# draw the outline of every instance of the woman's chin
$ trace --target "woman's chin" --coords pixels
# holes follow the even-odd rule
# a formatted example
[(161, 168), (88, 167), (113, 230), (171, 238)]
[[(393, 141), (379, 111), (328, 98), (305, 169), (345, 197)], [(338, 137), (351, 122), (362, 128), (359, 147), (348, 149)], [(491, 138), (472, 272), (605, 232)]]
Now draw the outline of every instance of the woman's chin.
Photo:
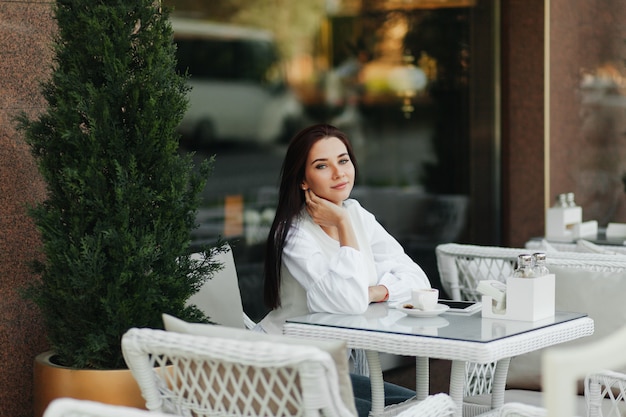
[(337, 205), (342, 205), (344, 201), (350, 198), (351, 189), (349, 190), (338, 190), (323, 194), (316, 194), (320, 197)]

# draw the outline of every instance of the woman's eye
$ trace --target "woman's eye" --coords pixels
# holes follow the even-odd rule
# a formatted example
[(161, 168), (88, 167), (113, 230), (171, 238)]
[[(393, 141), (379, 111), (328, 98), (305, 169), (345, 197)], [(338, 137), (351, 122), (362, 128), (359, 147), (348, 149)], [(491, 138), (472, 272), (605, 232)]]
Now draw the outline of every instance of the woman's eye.
[(325, 164), (319, 164), (314, 167), (317, 169), (323, 169), (327, 167), (327, 165)]
[(351, 161), (347, 158), (343, 159), (342, 158), (339, 162), (341, 165), (342, 163), (342, 165), (347, 163)]

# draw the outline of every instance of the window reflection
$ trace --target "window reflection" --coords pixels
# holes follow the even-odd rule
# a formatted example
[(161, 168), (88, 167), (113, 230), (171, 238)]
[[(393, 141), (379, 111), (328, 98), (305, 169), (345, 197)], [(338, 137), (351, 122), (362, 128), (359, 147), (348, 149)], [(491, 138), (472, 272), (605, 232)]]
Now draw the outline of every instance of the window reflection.
[[(271, 34), (251, 22), (250, 13), (244, 26), (240, 14), (221, 9), (211, 19), (195, 19), (203, 25), (192, 30), (175, 24), (180, 70), (190, 72), (190, 107), (181, 126), (184, 150), (195, 151), (198, 158), (216, 154), (214, 171), (203, 194), (194, 246), (224, 236), (232, 244), (247, 312), (253, 318), (261, 318), (266, 310), (259, 304), (262, 285), (262, 250), (276, 204), (278, 178), (287, 138), (303, 126), (322, 121), (334, 124), (350, 136), (361, 170), (353, 194), (400, 242), (408, 253), (424, 268), (435, 286), (439, 286), (434, 248), (438, 243), (462, 240), (469, 221), (470, 71), (473, 55), (470, 45), (471, 7), (432, 9), (375, 7), (377, 2), (318, 2), (329, 6), (320, 10), (314, 23), (304, 23), (292, 30), (274, 22)], [(290, 21), (277, 9), (275, 19)], [(294, 2), (294, 8), (315, 2)], [(219, 26), (221, 35), (207, 34)]]
[(573, 176), (578, 192), (578, 203), (583, 207), (586, 218), (597, 220), (600, 227), (605, 227), (611, 222), (623, 221), (626, 217), (620, 209), (626, 189), (626, 171), (623, 164), (624, 156), (623, 138), (626, 131), (626, 123), (623, 122), (626, 108), (626, 76), (621, 74), (620, 65), (614, 62), (605, 62), (593, 71), (583, 71), (579, 84), (580, 104), (580, 123), (581, 147), (586, 150), (580, 153)]
[(172, 24), (177, 49), (178, 71), (188, 74), (191, 89), (188, 94), (189, 107), (180, 126), (184, 142), (194, 147), (206, 147), (220, 141), (236, 141), (268, 144), (287, 140), (294, 132), (303, 116), (303, 108), (295, 94), (288, 86), (282, 71), (276, 43), (271, 33), (262, 30), (234, 25), (173, 17)]

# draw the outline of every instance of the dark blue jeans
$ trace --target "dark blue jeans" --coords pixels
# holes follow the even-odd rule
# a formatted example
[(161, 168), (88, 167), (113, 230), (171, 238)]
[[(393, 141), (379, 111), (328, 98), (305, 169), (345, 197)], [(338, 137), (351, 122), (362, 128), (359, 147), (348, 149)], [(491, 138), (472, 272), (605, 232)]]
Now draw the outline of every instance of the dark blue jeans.
[[(372, 405), (371, 400), (371, 391), (370, 378), (363, 376), (354, 374), (350, 374), (355, 399), (355, 403), (358, 414), (359, 417), (368, 417)], [(417, 394), (413, 391), (407, 388), (385, 382), (384, 384), (385, 398), (385, 405), (397, 404), (413, 397)]]

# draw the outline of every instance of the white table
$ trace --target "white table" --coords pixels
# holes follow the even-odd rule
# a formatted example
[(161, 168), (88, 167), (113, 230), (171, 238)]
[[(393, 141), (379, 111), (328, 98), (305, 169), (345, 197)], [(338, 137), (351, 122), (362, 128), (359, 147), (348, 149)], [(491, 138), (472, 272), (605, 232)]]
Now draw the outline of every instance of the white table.
[(346, 341), (349, 348), (364, 349), (367, 355), (372, 385), (372, 415), (383, 415), (384, 407), (383, 377), (377, 352), (417, 357), (416, 393), (418, 401), (428, 396), (428, 358), (450, 359), (452, 363), (449, 393), (457, 405), (456, 416), (463, 416), (463, 390), (465, 382), (465, 366), (467, 362), (485, 364), (497, 362), (493, 381), (491, 409), (503, 405), (506, 379), (510, 358), (519, 355), (593, 334), (594, 322), (583, 313), (557, 312), (554, 318), (531, 322), (481, 318), (480, 312), (470, 315), (462, 315), (447, 313), (432, 318), (410, 317), (384, 303), (370, 304), (366, 313), (362, 315), (348, 315), (324, 313), (315, 313), (287, 320), (283, 330), (286, 335)]

